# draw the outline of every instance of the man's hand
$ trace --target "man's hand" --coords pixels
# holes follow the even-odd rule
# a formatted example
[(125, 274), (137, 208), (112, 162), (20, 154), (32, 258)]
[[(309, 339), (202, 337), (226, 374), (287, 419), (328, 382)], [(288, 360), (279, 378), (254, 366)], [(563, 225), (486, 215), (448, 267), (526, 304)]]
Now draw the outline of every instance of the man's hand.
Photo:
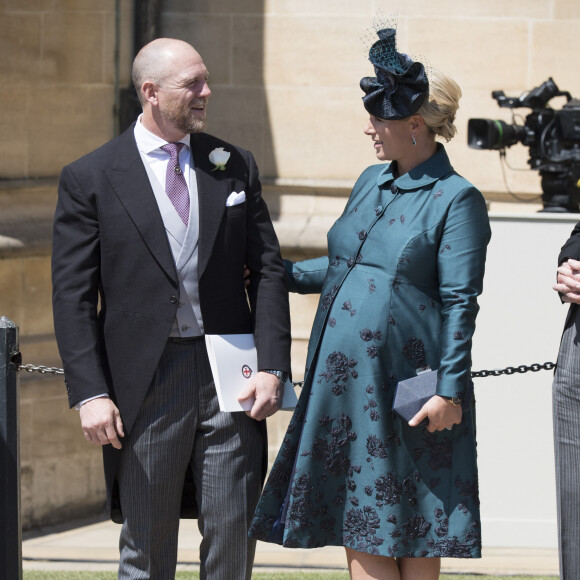
[(569, 259), (567, 261), (563, 262), (557, 270), (557, 282), (553, 287), (553, 289), (561, 294), (563, 302), (580, 304), (580, 261)]
[(429, 422), (426, 428), (429, 432), (440, 431), (446, 429), (450, 429), (455, 424), (460, 424), (462, 417), (462, 409), (461, 405), (454, 405), (448, 400), (440, 396), (435, 395), (426, 402), (421, 409), (409, 422), (410, 427), (418, 425), (427, 417)]
[(106, 445), (110, 443), (115, 449), (121, 449), (122, 446), (119, 437), (124, 437), (123, 425), (121, 419), (119, 411), (111, 399), (107, 397), (100, 397), (91, 400), (83, 404), (79, 411), (80, 415), (82, 429), (87, 440), (97, 445)]
[(250, 379), (248, 386), (239, 396), (237, 400), (241, 401), (253, 398), (255, 399), (252, 408), (245, 414), (254, 419), (260, 421), (276, 413), (281, 407), (283, 395), (283, 386), (276, 376), (270, 373), (264, 372), (259, 372)]

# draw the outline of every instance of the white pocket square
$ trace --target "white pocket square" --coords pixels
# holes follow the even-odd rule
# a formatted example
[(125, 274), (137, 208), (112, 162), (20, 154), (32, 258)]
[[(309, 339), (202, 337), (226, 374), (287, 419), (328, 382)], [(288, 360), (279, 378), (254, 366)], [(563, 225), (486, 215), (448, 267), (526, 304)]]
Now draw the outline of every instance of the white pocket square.
[(237, 193), (234, 190), (229, 196), (226, 201), (226, 207), (237, 205), (242, 203), (246, 200), (246, 196), (244, 191)]

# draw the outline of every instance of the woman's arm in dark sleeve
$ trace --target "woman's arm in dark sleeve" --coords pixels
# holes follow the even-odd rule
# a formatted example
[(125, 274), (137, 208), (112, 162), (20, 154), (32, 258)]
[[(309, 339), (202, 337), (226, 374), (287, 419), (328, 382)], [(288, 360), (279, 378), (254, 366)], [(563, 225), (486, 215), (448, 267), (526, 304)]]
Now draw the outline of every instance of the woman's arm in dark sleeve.
[(290, 291), (302, 294), (320, 293), (328, 269), (329, 261), (327, 256), (306, 260), (299, 262), (292, 262), (284, 260), (287, 276), (288, 285)]
[(441, 250), (438, 255), (439, 289), (442, 301), (442, 322), (440, 339), (441, 349), (437, 394), (448, 397), (463, 396), (471, 380), (471, 361), (472, 339), (475, 329), (475, 321), (479, 309), (477, 298), (482, 291), (487, 247), (491, 234), (486, 205), (482, 195), (476, 188), (470, 187), (461, 192), (455, 199), (449, 209), (440, 244)]

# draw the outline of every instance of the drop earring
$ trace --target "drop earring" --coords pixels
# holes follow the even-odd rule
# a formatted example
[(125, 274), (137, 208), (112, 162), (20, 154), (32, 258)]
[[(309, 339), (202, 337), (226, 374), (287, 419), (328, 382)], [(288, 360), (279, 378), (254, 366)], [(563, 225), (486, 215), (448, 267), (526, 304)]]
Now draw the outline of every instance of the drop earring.
[(416, 145), (416, 141), (415, 136), (416, 135), (412, 134), (412, 145), (414, 146)]

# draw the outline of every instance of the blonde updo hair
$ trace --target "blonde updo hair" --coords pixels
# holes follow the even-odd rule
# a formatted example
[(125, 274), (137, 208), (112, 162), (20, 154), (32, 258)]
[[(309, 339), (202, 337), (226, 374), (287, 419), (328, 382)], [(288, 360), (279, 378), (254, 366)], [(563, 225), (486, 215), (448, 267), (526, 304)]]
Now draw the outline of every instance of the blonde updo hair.
[(424, 120), (426, 125), (432, 133), (440, 136), (448, 142), (455, 136), (457, 130), (454, 124), (456, 112), (459, 106), (459, 100), (462, 95), (459, 85), (449, 77), (437, 71), (432, 71), (429, 75), (429, 91), (428, 96), (424, 103), (417, 112)]

